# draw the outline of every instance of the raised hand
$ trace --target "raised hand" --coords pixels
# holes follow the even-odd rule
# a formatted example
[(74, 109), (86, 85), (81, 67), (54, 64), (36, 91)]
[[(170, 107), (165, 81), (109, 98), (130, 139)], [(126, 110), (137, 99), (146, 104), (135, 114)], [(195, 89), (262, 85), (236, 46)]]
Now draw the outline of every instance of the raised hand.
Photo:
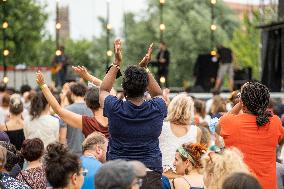
[(72, 66), (73, 69), (76, 74), (77, 74), (82, 78), (86, 80), (87, 80), (87, 78), (89, 74), (89, 73), (85, 67), (83, 66)]
[(45, 84), (44, 77), (41, 71), (38, 71), (36, 74), (36, 81), (39, 86), (41, 86)]
[(151, 60), (151, 58), (153, 50), (153, 42), (148, 49), (147, 53), (139, 64), (141, 67), (147, 67), (147, 66)]
[(120, 65), (122, 60), (122, 48), (121, 50), (122, 43), (120, 39), (116, 39), (114, 42), (114, 46), (115, 60), (115, 64)]

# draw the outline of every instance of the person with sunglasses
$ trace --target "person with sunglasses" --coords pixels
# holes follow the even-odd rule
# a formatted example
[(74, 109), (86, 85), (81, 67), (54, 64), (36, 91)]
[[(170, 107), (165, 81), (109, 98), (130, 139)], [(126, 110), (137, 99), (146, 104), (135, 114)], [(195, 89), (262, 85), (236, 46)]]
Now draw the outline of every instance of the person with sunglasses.
[(52, 143), (47, 146), (47, 152), (44, 159), (44, 163), (46, 170), (46, 176), (49, 183), (53, 188), (68, 189), (81, 189), (82, 186), (84, 181), (84, 177), (87, 173), (86, 170), (83, 170), (79, 157), (77, 155), (70, 152), (69, 149), (62, 144), (58, 143)]

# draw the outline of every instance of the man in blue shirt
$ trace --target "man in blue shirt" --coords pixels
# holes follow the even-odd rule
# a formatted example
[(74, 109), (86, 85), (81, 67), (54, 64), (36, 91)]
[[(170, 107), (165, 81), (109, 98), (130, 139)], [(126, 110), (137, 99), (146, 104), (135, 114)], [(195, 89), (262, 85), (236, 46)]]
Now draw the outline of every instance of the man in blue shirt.
[(81, 159), (83, 168), (87, 170), (87, 174), (84, 179), (84, 183), (83, 184), (82, 189), (91, 189), (89, 188), (95, 189), (94, 180), (95, 176), (97, 172), (101, 166), (106, 160), (106, 153), (107, 149), (108, 141), (102, 133), (96, 132), (91, 133), (93, 134), (88, 135), (88, 137), (84, 140), (82, 144), (82, 148), (83, 154), (80, 159)]

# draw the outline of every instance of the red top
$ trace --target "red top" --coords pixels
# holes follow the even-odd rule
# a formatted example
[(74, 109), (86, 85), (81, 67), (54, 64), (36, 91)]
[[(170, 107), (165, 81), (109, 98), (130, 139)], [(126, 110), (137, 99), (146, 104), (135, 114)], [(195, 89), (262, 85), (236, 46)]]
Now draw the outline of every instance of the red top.
[(106, 138), (110, 138), (109, 137), (108, 127), (105, 127), (100, 124), (96, 119), (95, 117), (91, 117), (83, 115), (82, 118), (82, 123), (83, 127), (82, 128), (82, 132), (85, 136), (86, 137), (93, 132), (96, 131), (100, 132), (105, 135)]
[(226, 114), (220, 118), (221, 135), (224, 139), (225, 145), (227, 147), (236, 147), (243, 153), (245, 162), (249, 167), (252, 172), (256, 175), (263, 188), (264, 189), (276, 189), (276, 146), (280, 140), (284, 137), (284, 130), (282, 124), (280, 120), (277, 116), (273, 115), (270, 119), (269, 123), (263, 126), (259, 127), (256, 124), (256, 116), (249, 114), (242, 114), (236, 115), (230, 114)]

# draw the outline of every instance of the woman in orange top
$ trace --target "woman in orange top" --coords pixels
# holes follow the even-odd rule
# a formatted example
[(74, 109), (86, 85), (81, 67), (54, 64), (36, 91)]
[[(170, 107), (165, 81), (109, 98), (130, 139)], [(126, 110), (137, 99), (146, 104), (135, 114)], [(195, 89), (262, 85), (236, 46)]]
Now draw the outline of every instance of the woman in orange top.
[[(276, 116), (271, 114), (267, 109), (269, 102), (270, 95), (267, 87), (257, 82), (248, 82), (242, 86), (241, 93), (240, 102), (234, 106), (234, 107), (231, 111), (220, 118), (219, 125), (217, 132), (219, 132), (224, 139), (225, 145), (227, 147), (235, 146), (244, 154), (244, 160), (251, 170), (257, 177), (264, 189), (276, 189), (276, 146), (284, 135), (284, 131), (280, 119)], [(239, 114), (242, 109), (243, 113)]]

